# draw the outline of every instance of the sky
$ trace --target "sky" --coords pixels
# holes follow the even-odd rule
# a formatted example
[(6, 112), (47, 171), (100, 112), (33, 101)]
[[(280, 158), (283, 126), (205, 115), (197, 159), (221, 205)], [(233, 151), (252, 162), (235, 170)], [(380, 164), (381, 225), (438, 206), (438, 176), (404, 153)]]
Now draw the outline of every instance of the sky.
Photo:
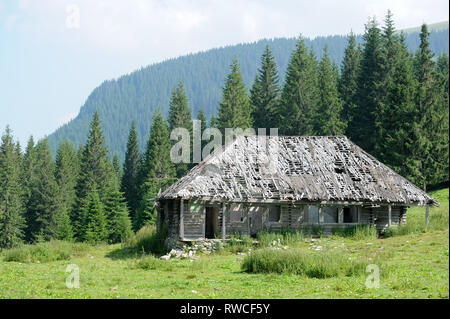
[(397, 29), (419, 26), (424, 22), (429, 24), (449, 20), (449, 0), (341, 0), (337, 1), (305, 0), (157, 0), (0, 0), (0, 132), (9, 125), (24, 149), (28, 136), (33, 135), (35, 140), (50, 134), (57, 128), (75, 117), (93, 89), (106, 80), (113, 79), (147, 65), (186, 54), (237, 43), (250, 42), (265, 38), (327, 35), (355, 33), (363, 33), (368, 16), (375, 16), (381, 22), (388, 9), (392, 10)]

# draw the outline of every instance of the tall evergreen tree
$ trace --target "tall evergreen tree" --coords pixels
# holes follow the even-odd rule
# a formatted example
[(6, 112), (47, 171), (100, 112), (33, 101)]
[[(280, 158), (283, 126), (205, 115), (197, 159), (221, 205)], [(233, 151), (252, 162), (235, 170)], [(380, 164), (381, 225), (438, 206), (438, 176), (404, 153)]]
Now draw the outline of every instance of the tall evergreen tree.
[(409, 53), (402, 34), (398, 49), (396, 54), (390, 81), (387, 90), (383, 109), (378, 116), (377, 130), (380, 138), (376, 145), (376, 153), (379, 159), (390, 166), (397, 172), (406, 177), (411, 177), (411, 172), (407, 170), (406, 160), (412, 152), (414, 141), (413, 123), (415, 109), (414, 98), (415, 86), (412, 71), (412, 65)]
[(244, 129), (252, 127), (253, 122), (251, 114), (251, 105), (247, 93), (247, 89), (244, 84), (237, 59), (234, 58), (230, 67), (230, 72), (226, 80), (222, 93), (222, 99), (219, 106), (218, 117), (217, 121), (218, 127), (225, 134), (225, 128), (240, 128)]
[(170, 144), (168, 126), (163, 117), (162, 113), (158, 110), (154, 115), (153, 121), (144, 157), (141, 175), (142, 176), (141, 191), (142, 196), (138, 210), (134, 222), (134, 229), (138, 230), (152, 215), (154, 203), (147, 200), (155, 197), (159, 191), (164, 189), (175, 181), (176, 172), (173, 164), (170, 159)]
[[(357, 110), (356, 96), (358, 88), (358, 78), (361, 55), (360, 47), (356, 45), (356, 36), (351, 32), (348, 39), (348, 44), (345, 50), (344, 56), (341, 67), (341, 75), (339, 79), (339, 90), (340, 96), (343, 101), (343, 118), (346, 123), (352, 122), (352, 118)], [(345, 135), (350, 136), (348, 130)], [(347, 130), (350, 128), (347, 125)]]
[[(202, 107), (200, 107), (198, 112), (197, 119), (200, 123), (201, 134), (203, 134), (203, 133), (207, 127), (208, 124), (207, 123), (206, 117), (204, 111)], [(203, 150), (203, 147), (206, 145), (207, 141), (203, 141), (202, 139), (201, 144), (201, 150)]]
[(116, 182), (115, 174), (111, 163), (108, 157), (108, 150), (105, 144), (99, 117), (96, 111), (90, 125), (90, 129), (86, 144), (83, 148), (81, 156), (79, 177), (77, 182), (76, 191), (77, 198), (74, 211), (72, 215), (74, 225), (77, 232), (78, 239), (84, 239), (87, 231), (87, 219), (85, 207), (87, 205), (88, 195), (95, 190), (103, 204), (106, 201), (107, 191)]
[(38, 142), (35, 147), (36, 155), (35, 175), (36, 177), (31, 186), (31, 196), (28, 204), (31, 216), (29, 227), (32, 235), (31, 240), (36, 240), (41, 239), (45, 240), (56, 239), (69, 239), (71, 236), (71, 228), (68, 213), (64, 208), (63, 203), (61, 190), (57, 183), (55, 175), (55, 167), (47, 139), (43, 139)]
[(121, 190), (124, 194), (130, 214), (131, 218), (134, 219), (139, 202), (140, 198), (140, 181), (139, 179), (141, 170), (142, 162), (142, 158), (139, 149), (138, 142), (138, 138), (134, 121), (132, 123), (128, 139), (122, 178), (121, 183)]
[[(61, 202), (64, 220), (71, 214), (73, 208), (76, 202), (76, 189), (75, 191), (79, 173), (79, 159), (77, 153), (77, 151), (72, 142), (68, 141), (64, 141), (59, 144), (56, 156), (56, 181), (60, 190), (61, 196)], [(63, 233), (67, 233), (67, 237), (71, 237), (73, 234), (73, 230), (69, 229), (66, 232), (62, 231), (58, 237), (62, 237)]]
[(25, 217), (27, 226), (25, 230), (25, 237), (26, 241), (31, 241), (32, 238), (31, 229), (28, 225), (32, 225), (33, 221), (32, 220), (33, 213), (32, 213), (30, 204), (32, 184), (35, 183), (36, 175), (36, 164), (35, 145), (34, 141), (33, 136), (30, 136), (25, 151), (24, 158), (22, 164), (22, 173), (21, 175), (23, 191), (23, 201), (25, 209)]
[(311, 135), (313, 128), (313, 115), (317, 108), (318, 99), (317, 82), (317, 62), (313, 57), (306, 47), (302, 38), (299, 38), (290, 59), (286, 74), (286, 80), (282, 91), (280, 108), (279, 113), (279, 122), (278, 126), (281, 134), (286, 135)]
[(22, 243), (24, 236), (25, 221), (24, 216), (25, 211), (22, 202), (23, 197), (20, 180), (21, 176), (20, 171), (20, 163), (17, 154), (14, 149), (13, 139), (10, 128), (6, 126), (6, 130), (1, 139), (0, 150), (0, 248), (8, 248), (13, 247)]
[(439, 182), (448, 177), (448, 104), (445, 100), (444, 94), (446, 85), (437, 71), (433, 53), (431, 52), (429, 42), (429, 32), (427, 26), (424, 24), (421, 29), (420, 38), (420, 44), (414, 59), (414, 72), (417, 83), (417, 87), (415, 99), (416, 106), (415, 121), (415, 144), (413, 148), (413, 153), (408, 162), (408, 167), (414, 171), (415, 182), (420, 185), (426, 190), (428, 184), (434, 184)]
[(382, 93), (380, 89), (383, 83), (382, 64), (383, 63), (381, 30), (379, 29), (377, 21), (373, 18), (367, 22), (364, 37), (364, 48), (362, 54), (358, 78), (358, 89), (356, 99), (358, 106), (354, 111), (352, 118), (350, 119), (349, 126), (347, 131), (350, 139), (366, 151), (370, 153), (373, 153), (377, 139), (376, 128), (376, 113), (380, 111), (382, 100)]
[(114, 172), (118, 182), (120, 182), (121, 181), (122, 169), (119, 158), (116, 152), (113, 157), (112, 164)]
[(258, 73), (251, 90), (250, 99), (252, 105), (254, 124), (255, 129), (260, 128), (267, 128), (276, 127), (277, 123), (274, 121), (276, 116), (277, 109), (279, 105), (279, 99), (281, 90), (279, 84), (279, 79), (276, 62), (267, 44), (265, 50), (261, 58), (261, 66), (258, 70)]
[(106, 242), (108, 238), (107, 221), (106, 216), (104, 211), (104, 207), (100, 199), (97, 189), (96, 185), (93, 185), (92, 190), (87, 196), (86, 201), (86, 205), (82, 208), (84, 212), (86, 226), (85, 227), (85, 232), (84, 239), (91, 244), (95, 244), (99, 243)]
[(319, 76), (318, 81), (319, 95), (319, 99), (317, 111), (315, 115), (314, 127), (313, 131), (315, 135), (325, 135), (329, 136), (336, 135), (344, 135), (346, 124), (342, 119), (342, 111), (343, 105), (338, 90), (338, 78), (339, 76), (337, 71), (333, 66), (328, 55), (328, 49), (325, 45), (322, 59), (319, 66)]
[[(177, 128), (184, 128), (188, 130), (191, 138), (192, 138), (193, 127), (191, 111), (188, 105), (188, 101), (184, 87), (182, 82), (180, 81), (175, 89), (172, 91), (168, 116), (169, 132), (170, 137), (170, 132)], [(175, 165), (177, 177), (182, 177), (188, 170), (190, 166), (189, 163), (176, 163)], [(172, 141), (172, 145), (178, 142), (176, 141)], [(192, 139), (191, 144), (192, 146)]]
[(115, 187), (108, 190), (106, 201), (104, 208), (107, 220), (108, 238), (108, 242), (113, 243), (123, 242), (127, 239), (131, 237), (132, 233), (132, 226), (131, 220), (129, 216), (126, 204), (124, 200), (123, 194), (119, 191), (117, 187)]

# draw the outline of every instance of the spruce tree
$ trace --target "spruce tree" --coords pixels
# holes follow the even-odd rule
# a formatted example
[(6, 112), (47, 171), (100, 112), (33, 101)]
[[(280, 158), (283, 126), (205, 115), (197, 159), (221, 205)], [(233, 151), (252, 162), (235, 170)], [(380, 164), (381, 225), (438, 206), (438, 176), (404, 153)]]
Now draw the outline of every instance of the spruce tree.
[[(339, 79), (339, 90), (340, 96), (343, 101), (343, 120), (347, 123), (352, 122), (352, 119), (357, 109), (356, 97), (358, 86), (358, 77), (360, 64), (361, 54), (359, 46), (356, 45), (356, 38), (354, 34), (350, 33), (347, 46), (345, 50), (344, 56), (341, 67), (341, 75)], [(349, 126), (347, 126), (346, 135), (351, 136), (348, 132)]]
[(350, 120), (348, 129), (347, 131), (350, 139), (357, 144), (363, 149), (369, 153), (373, 153), (377, 139), (376, 126), (376, 113), (380, 111), (383, 96), (380, 89), (383, 83), (382, 64), (383, 60), (382, 51), (382, 41), (381, 30), (379, 29), (377, 21), (373, 18), (368, 21), (363, 38), (365, 42), (362, 54), (358, 78), (358, 90), (356, 95), (357, 107), (354, 111)]
[(134, 229), (139, 230), (147, 220), (154, 203), (147, 201), (155, 197), (161, 189), (162, 191), (176, 180), (176, 174), (174, 166), (170, 158), (170, 144), (168, 126), (162, 114), (159, 110), (155, 112), (152, 125), (149, 136), (144, 157), (141, 174), (141, 199), (134, 223)]
[(279, 103), (279, 99), (281, 90), (279, 84), (279, 78), (275, 60), (267, 44), (265, 50), (261, 58), (261, 66), (258, 70), (258, 73), (250, 93), (250, 100), (252, 105), (254, 125), (255, 129), (260, 128), (264, 128), (268, 129), (272, 127), (276, 127), (277, 123), (275, 121), (276, 114)]
[(22, 165), (21, 183), (23, 188), (23, 201), (25, 209), (25, 217), (27, 226), (25, 230), (25, 237), (26, 241), (31, 241), (33, 237), (31, 233), (32, 227), (29, 226), (33, 224), (32, 218), (33, 214), (30, 206), (31, 192), (32, 184), (35, 183), (36, 175), (36, 164), (35, 145), (34, 141), (33, 136), (30, 136), (26, 148)]
[(104, 207), (105, 215), (107, 219), (108, 239), (109, 243), (114, 243), (123, 242), (127, 239), (132, 236), (132, 231), (131, 222), (123, 195), (118, 189), (118, 185), (115, 187), (113, 187), (108, 190), (106, 199)]
[(29, 225), (32, 242), (41, 239), (45, 240), (56, 239), (70, 239), (71, 235), (71, 229), (68, 211), (64, 209), (63, 196), (62, 192), (56, 180), (56, 169), (47, 139), (42, 139), (36, 145), (35, 150), (36, 154), (35, 173), (35, 178), (31, 186), (31, 196), (28, 205), (30, 216), (30, 223)]
[(24, 215), (25, 211), (22, 201), (23, 197), (20, 180), (21, 178), (21, 171), (20, 164), (17, 153), (14, 149), (13, 139), (10, 128), (7, 125), (5, 132), (1, 138), (0, 151), (0, 248), (10, 248), (23, 243), (25, 223)]
[(121, 181), (122, 170), (119, 158), (116, 152), (113, 157), (112, 163), (113, 169), (118, 183), (119, 182)]
[(87, 196), (86, 201), (86, 205), (82, 208), (84, 212), (82, 213), (85, 217), (85, 229), (84, 240), (92, 244), (102, 243), (107, 241), (108, 237), (107, 222), (106, 216), (104, 211), (104, 207), (100, 199), (97, 189), (96, 185), (93, 185), (92, 189)]
[[(200, 107), (198, 113), (197, 118), (200, 122), (201, 136), (207, 127), (207, 122), (205, 114), (203, 108)], [(207, 141), (203, 141), (202, 139), (201, 144), (201, 151), (202, 151), (204, 146), (206, 145)]]
[(84, 239), (87, 231), (87, 222), (84, 208), (87, 205), (88, 195), (95, 191), (99, 197), (102, 204), (106, 201), (107, 191), (116, 182), (116, 178), (112, 164), (109, 160), (108, 155), (108, 150), (105, 144), (99, 117), (96, 111), (90, 125), (90, 129), (87, 141), (82, 150), (80, 165), (80, 170), (76, 188), (76, 193), (77, 197), (75, 207), (72, 216), (74, 226), (76, 230), (78, 239)]
[(240, 128), (244, 130), (248, 128), (252, 127), (253, 122), (251, 114), (252, 112), (250, 102), (247, 93), (247, 89), (244, 84), (237, 59), (234, 58), (230, 67), (230, 72), (227, 77), (222, 93), (222, 98), (219, 107), (217, 123), (220, 130), (225, 134), (225, 128)]
[[(69, 218), (76, 201), (76, 190), (75, 190), (79, 173), (79, 161), (76, 149), (71, 141), (64, 141), (59, 144), (56, 156), (56, 181), (60, 190), (61, 198), (60, 198), (63, 211), (63, 219), (67, 219), (67, 215)], [(73, 233), (73, 229), (67, 229), (66, 233), (68, 238), (64, 238), (66, 239), (70, 238)], [(64, 237), (61, 233), (56, 237)]]
[(141, 171), (142, 161), (141, 153), (139, 151), (138, 138), (134, 121), (132, 123), (128, 139), (122, 178), (121, 181), (121, 190), (124, 194), (129, 212), (132, 219), (134, 219), (140, 199), (140, 184), (139, 175)]
[(436, 173), (442, 170), (444, 166), (434, 150), (437, 148), (441, 148), (443, 123), (442, 122), (442, 115), (439, 111), (439, 88), (435, 66), (434, 56), (429, 47), (429, 34), (427, 26), (424, 24), (421, 28), (419, 49), (416, 53), (414, 61), (414, 72), (417, 83), (417, 88), (415, 96), (416, 111), (415, 116), (415, 144), (413, 148), (413, 154), (408, 162), (408, 166), (414, 173), (416, 183), (420, 185), (426, 190), (427, 184), (437, 182), (434, 177)]
[(412, 152), (414, 141), (414, 121), (413, 123), (415, 108), (414, 100), (415, 84), (412, 72), (412, 65), (409, 53), (402, 34), (399, 46), (396, 53), (391, 76), (391, 80), (387, 89), (384, 106), (378, 117), (379, 118), (377, 128), (380, 138), (376, 145), (376, 152), (378, 159), (387, 164), (397, 172), (403, 176), (411, 178), (411, 173), (407, 168), (406, 161)]
[(316, 135), (324, 135), (328, 136), (337, 135), (344, 135), (346, 124), (342, 119), (342, 109), (343, 107), (341, 99), (338, 92), (338, 73), (336, 69), (332, 64), (328, 55), (328, 48), (325, 46), (322, 59), (319, 66), (319, 76), (318, 80), (319, 98), (318, 107), (315, 116), (313, 133)]
[(282, 91), (280, 107), (278, 115), (279, 121), (278, 125), (280, 133), (284, 135), (311, 135), (313, 128), (313, 116), (317, 109), (318, 98), (317, 83), (317, 62), (313, 56), (306, 47), (302, 38), (300, 37), (292, 54), (290, 60), (286, 73), (286, 80)]
[[(183, 84), (180, 80), (177, 86), (172, 92), (170, 100), (170, 104), (168, 116), (169, 132), (170, 137), (170, 132), (177, 128), (186, 128), (189, 132), (189, 136), (192, 138), (193, 127), (191, 111), (188, 105), (188, 101)], [(181, 177), (185, 175), (188, 170), (190, 166), (189, 163), (176, 163), (175, 165), (177, 177)], [(173, 145), (179, 141), (171, 141)], [(192, 141), (191, 139), (190, 145), (192, 145)], [(192, 150), (192, 146), (190, 149)], [(190, 156), (191, 159), (191, 153)]]

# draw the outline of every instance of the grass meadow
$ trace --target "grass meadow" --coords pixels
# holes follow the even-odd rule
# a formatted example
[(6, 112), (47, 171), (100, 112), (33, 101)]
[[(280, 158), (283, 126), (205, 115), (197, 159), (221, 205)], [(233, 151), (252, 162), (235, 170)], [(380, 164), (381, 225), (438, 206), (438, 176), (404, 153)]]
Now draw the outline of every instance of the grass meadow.
[[(145, 252), (145, 244), (161, 250), (157, 243), (160, 238), (147, 239), (142, 232), (126, 244), (90, 246), (82, 243), (52, 242), (29, 245), (0, 252), (0, 298), (259, 298), (449, 298), (449, 211), (448, 202), (449, 188), (430, 193), (442, 203), (430, 209), (430, 225), (425, 228), (425, 207), (415, 207), (408, 210), (407, 225), (390, 230), (383, 238), (377, 238), (371, 230), (361, 229), (324, 238), (311, 238), (300, 233), (270, 234), (260, 234), (258, 246), (248, 239), (234, 239), (219, 252), (211, 255), (201, 254), (198, 260), (180, 259), (162, 260)], [(365, 284), (367, 279), (366, 267), (371, 264), (377, 265), (380, 272), (379, 288), (367, 288)], [(66, 288), (66, 280), (70, 273), (65, 270), (72, 264), (78, 265), (80, 288)]]

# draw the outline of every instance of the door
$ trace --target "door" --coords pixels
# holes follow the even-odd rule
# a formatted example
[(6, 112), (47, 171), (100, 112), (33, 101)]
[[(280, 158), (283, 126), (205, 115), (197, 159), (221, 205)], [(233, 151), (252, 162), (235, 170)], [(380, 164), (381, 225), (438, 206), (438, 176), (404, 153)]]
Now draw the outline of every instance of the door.
[(218, 207), (206, 207), (205, 226), (205, 238), (214, 238), (217, 236), (218, 232)]
[(249, 208), (249, 222), (250, 234), (251, 236), (255, 236), (258, 232), (262, 230), (263, 226), (263, 217), (267, 209), (266, 207), (258, 206), (253, 206)]

